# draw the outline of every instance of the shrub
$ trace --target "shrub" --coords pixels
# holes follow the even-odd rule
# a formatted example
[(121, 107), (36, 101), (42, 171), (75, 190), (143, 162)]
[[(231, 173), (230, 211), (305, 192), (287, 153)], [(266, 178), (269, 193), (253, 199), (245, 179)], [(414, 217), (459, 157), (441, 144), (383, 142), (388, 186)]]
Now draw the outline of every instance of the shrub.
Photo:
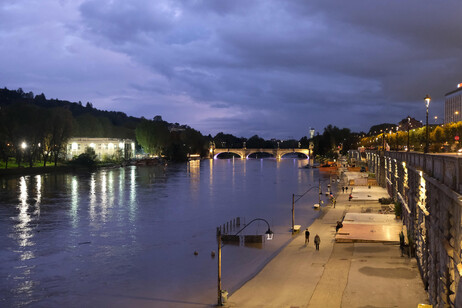
[(394, 204), (394, 208), (395, 216), (400, 217), (401, 217), (402, 213), (402, 206), (401, 202), (395, 202)]

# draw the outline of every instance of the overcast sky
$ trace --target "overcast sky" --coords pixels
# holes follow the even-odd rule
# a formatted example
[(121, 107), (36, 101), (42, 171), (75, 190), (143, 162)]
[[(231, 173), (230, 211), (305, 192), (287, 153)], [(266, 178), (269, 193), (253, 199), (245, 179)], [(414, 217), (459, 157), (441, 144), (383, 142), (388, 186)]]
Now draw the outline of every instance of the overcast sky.
[(350, 128), (354, 131), (367, 131), (371, 125), (387, 122), (396, 123), (409, 115), (425, 122), (425, 105), (423, 99), (427, 93), (431, 96), (430, 118), (433, 123), (435, 114), (442, 120), (444, 107), (444, 94), (455, 89), (462, 79), (462, 1), (390, 0), (289, 1), (215, 0), (205, 1), (117, 0), (0, 0), (0, 87), (45, 93), (46, 97), (74, 101), (91, 102), (98, 109), (123, 111), (129, 115), (148, 118), (160, 115), (167, 121), (190, 125), (205, 134), (215, 134), (221, 131), (247, 137), (257, 134), (266, 138), (299, 138), (307, 134), (310, 126), (321, 132), (328, 124)]

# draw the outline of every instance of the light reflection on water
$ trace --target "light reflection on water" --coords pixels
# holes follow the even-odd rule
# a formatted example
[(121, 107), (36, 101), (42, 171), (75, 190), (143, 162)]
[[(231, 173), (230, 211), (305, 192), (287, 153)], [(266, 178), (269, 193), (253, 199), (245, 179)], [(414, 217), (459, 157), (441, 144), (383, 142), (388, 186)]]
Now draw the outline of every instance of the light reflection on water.
[(78, 227), (78, 220), (79, 218), (77, 214), (79, 203), (79, 194), (78, 187), (79, 189), (79, 184), (78, 180), (76, 176), (72, 176), (71, 183), (71, 211), (70, 213), (73, 227), (76, 228)]
[(132, 223), (135, 221), (136, 207), (137, 207), (136, 202), (136, 167), (131, 165), (130, 170), (130, 198), (129, 202), (130, 214), (129, 218)]
[[(238, 216), (248, 221), (256, 217), (267, 218), (276, 234), (275, 241), (263, 244), (263, 249), (228, 247), (223, 251), (223, 283), (229, 291), (256, 269), (263, 261), (290, 238), (287, 231), (290, 224), (290, 194), (304, 192), (307, 186), (317, 180), (313, 170), (299, 169), (307, 160), (234, 160), (195, 161), (163, 167), (131, 167), (103, 170), (87, 174), (45, 175), (2, 180), (0, 195), (0, 241), (6, 244), (0, 248), (1, 276), (0, 302), (14, 307), (33, 302), (41, 306), (110, 306), (120, 300), (119, 294), (125, 294), (126, 298), (140, 297), (172, 301), (174, 307), (182, 304), (173, 299), (183, 298), (185, 302), (213, 304), (216, 279), (216, 261), (210, 257), (210, 250), (216, 250), (215, 227)], [(297, 205), (296, 221), (299, 225), (316, 217), (309, 202), (300, 201)], [(118, 306), (134, 306), (140, 302), (127, 300)], [(253, 232), (260, 232), (265, 226), (257, 225)], [(199, 257), (192, 256), (194, 249), (200, 251)], [(153, 300), (153, 306), (164, 303)], [(11, 190), (16, 182), (17, 191)]]

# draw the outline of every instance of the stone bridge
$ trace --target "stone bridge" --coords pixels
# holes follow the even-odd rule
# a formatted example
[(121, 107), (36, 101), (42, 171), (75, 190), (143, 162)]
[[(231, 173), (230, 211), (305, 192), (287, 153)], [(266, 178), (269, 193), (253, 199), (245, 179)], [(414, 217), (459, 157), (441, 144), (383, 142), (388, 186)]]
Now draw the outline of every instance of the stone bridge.
[(285, 154), (299, 153), (304, 154), (308, 159), (309, 155), (309, 149), (294, 148), (290, 149), (276, 149), (258, 148), (260, 149), (254, 148), (215, 148), (211, 150), (211, 158), (217, 158), (218, 155), (224, 153), (233, 153), (239, 155), (241, 159), (249, 158), (249, 155), (256, 153), (265, 153), (269, 154), (278, 159), (282, 158)]

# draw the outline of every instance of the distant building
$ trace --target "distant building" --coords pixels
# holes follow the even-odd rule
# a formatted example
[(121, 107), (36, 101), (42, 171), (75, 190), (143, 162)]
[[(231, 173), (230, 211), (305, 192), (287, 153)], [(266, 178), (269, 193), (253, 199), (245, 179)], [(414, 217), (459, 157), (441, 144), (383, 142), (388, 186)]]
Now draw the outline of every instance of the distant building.
[(462, 83), (457, 84), (457, 89), (445, 94), (445, 111), (444, 123), (446, 123), (462, 121)]
[[(409, 130), (415, 129), (418, 128), (423, 127), (423, 123), (409, 116), (400, 121), (398, 124), (398, 130), (401, 131), (407, 131), (409, 125)], [(409, 121), (408, 119), (409, 117)]]
[(66, 156), (68, 160), (85, 152), (87, 148), (93, 148), (97, 156), (101, 161), (105, 156), (110, 157), (119, 155), (124, 158), (127, 159), (134, 157), (135, 149), (135, 144), (133, 140), (129, 139), (103, 138), (69, 138), (67, 145), (67, 149)]
[(310, 127), (309, 132), (309, 139), (315, 138), (314, 137), (315, 133), (315, 129), (314, 129)]

